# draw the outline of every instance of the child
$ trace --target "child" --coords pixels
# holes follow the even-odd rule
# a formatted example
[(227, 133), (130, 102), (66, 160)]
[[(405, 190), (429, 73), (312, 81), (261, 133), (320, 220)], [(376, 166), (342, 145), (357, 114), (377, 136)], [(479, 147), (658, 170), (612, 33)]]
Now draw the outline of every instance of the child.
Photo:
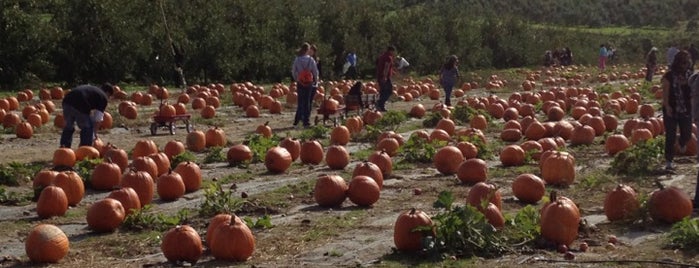
[(440, 83), (444, 89), (445, 93), (445, 100), (444, 104), (451, 107), (451, 94), (454, 87), (459, 77), (458, 66), (457, 68), (458, 60), (457, 55), (452, 55), (447, 57), (447, 61), (443, 66), (440, 72), (440, 77), (439, 79)]

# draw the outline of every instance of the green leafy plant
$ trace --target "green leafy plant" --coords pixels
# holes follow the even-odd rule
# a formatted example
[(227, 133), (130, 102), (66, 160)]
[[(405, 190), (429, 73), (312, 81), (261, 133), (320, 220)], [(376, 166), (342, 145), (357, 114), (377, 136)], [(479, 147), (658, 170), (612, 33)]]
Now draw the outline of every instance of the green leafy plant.
[(7, 191), (6, 187), (0, 187), (0, 204), (5, 205), (16, 205), (25, 204), (31, 201), (33, 196), (33, 193), (26, 193), (11, 191)]
[(99, 164), (103, 162), (103, 158), (96, 158), (94, 159), (84, 159), (80, 161), (77, 161), (73, 168), (76, 173), (81, 177), (84, 182), (85, 183), (89, 185), (90, 183), (91, 178), (91, 174), (95, 167)]
[(16, 186), (20, 185), (22, 181), (28, 181), (36, 173), (43, 167), (39, 164), (31, 163), (26, 164), (14, 161), (6, 164), (0, 164), (0, 185)]
[(200, 206), (199, 211), (199, 215), (206, 216), (212, 216), (221, 213), (234, 213), (242, 208), (245, 202), (243, 199), (234, 197), (233, 194), (234, 191), (229, 189), (228, 190), (224, 189), (221, 183), (216, 182), (209, 185), (209, 187), (204, 190), (204, 202)]
[(488, 122), (489, 122), (493, 121), (491, 116), (487, 113), (477, 110), (467, 105), (456, 105), (452, 113), (452, 117), (457, 121), (462, 123), (466, 123), (470, 122), (470, 119), (475, 115), (480, 114), (485, 116)]
[(364, 131), (358, 136), (354, 139), (354, 141), (359, 142), (367, 142), (372, 143), (376, 142), (379, 136), (381, 135), (382, 131), (381, 129), (373, 125), (365, 125), (364, 127)]
[(436, 152), (440, 148), (447, 144), (447, 141), (442, 141), (436, 140), (431, 142), (417, 136), (413, 134), (400, 148), (399, 152), (403, 157), (402, 161), (413, 163), (431, 163)]
[(382, 117), (375, 122), (375, 127), (382, 130), (396, 130), (399, 125), (404, 122), (408, 119), (407, 113), (403, 111), (398, 111), (393, 110), (383, 113)]
[(266, 154), (269, 149), (273, 147), (278, 145), (278, 139), (271, 138), (267, 138), (258, 134), (253, 134), (248, 136), (243, 143), (249, 147), (253, 154), (252, 163), (256, 163), (263, 162)]
[(328, 133), (331, 129), (327, 127), (321, 124), (322, 125), (314, 125), (313, 127), (303, 130), (301, 134), (299, 134), (299, 138), (302, 139), (306, 140), (311, 139), (323, 139), (328, 137)]
[(673, 225), (668, 236), (671, 248), (672, 247), (683, 249), (693, 249), (699, 246), (699, 219), (689, 217), (685, 217), (684, 219), (674, 224)]
[(432, 128), (436, 127), (437, 124), (442, 118), (441, 114), (436, 112), (432, 112), (428, 114), (428, 115), (423, 121), (423, 127), (426, 128)]
[(171, 164), (171, 168), (174, 169), (179, 163), (184, 162), (196, 162), (196, 156), (190, 151), (185, 151), (181, 153), (172, 157)]
[(271, 221), (271, 217), (268, 215), (263, 215), (265, 216), (254, 219), (250, 217), (244, 217), (243, 219), (248, 226), (248, 227), (252, 228), (256, 228), (267, 229), (274, 227), (274, 226)]
[(521, 209), (513, 216), (506, 215), (506, 226), (502, 231), (502, 237), (511, 245), (522, 245), (528, 243), (533, 243), (540, 235), (540, 226), (539, 222), (540, 218), (540, 214), (538, 208), (528, 205)]
[(495, 155), (495, 150), (500, 147), (500, 143), (496, 142), (492, 142), (486, 143), (481, 138), (474, 134), (468, 136), (459, 136), (459, 141), (463, 141), (470, 142), (478, 148), (477, 157), (478, 158), (486, 160), (487, 159), (494, 159)]
[(179, 210), (176, 215), (171, 216), (160, 213), (152, 212), (152, 205), (148, 204), (138, 210), (133, 210), (133, 212), (127, 216), (122, 224), (122, 227), (131, 230), (150, 230), (165, 231), (177, 225), (185, 223), (188, 221), (189, 211), (186, 209)]
[(652, 173), (654, 167), (661, 161), (663, 155), (665, 138), (662, 135), (648, 140), (639, 142), (627, 149), (618, 153), (611, 162), (610, 171), (616, 174), (619, 174), (631, 176), (642, 176)]
[(205, 157), (203, 161), (203, 162), (209, 164), (207, 163), (225, 162), (227, 161), (226, 157), (223, 153), (223, 147), (217, 146), (209, 148), (208, 152)]

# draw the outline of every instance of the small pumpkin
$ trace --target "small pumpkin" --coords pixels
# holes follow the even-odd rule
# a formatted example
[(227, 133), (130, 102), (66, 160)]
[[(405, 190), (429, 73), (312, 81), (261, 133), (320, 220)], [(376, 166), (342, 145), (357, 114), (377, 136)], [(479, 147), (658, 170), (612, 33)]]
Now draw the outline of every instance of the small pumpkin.
[(350, 133), (349, 129), (345, 126), (341, 125), (337, 126), (331, 131), (330, 136), (330, 142), (331, 144), (344, 145), (348, 144), (350, 140)]
[(88, 209), (86, 216), (87, 224), (89, 228), (96, 232), (112, 232), (118, 228), (125, 219), (125, 211), (123, 206), (118, 200), (110, 198), (105, 198), (92, 204)]
[(135, 170), (140, 171), (144, 171), (148, 173), (152, 178), (157, 178), (158, 176), (158, 166), (153, 159), (147, 156), (141, 156), (133, 159), (132, 164), (132, 166)]
[(116, 200), (121, 203), (127, 216), (137, 210), (141, 209), (141, 204), (138, 195), (134, 189), (129, 187), (123, 187), (123, 188), (111, 191), (107, 198), (111, 198)]
[(247, 225), (238, 217), (231, 217), (231, 219), (220, 224), (214, 231), (212, 235), (212, 241), (210, 241), (210, 247), (212, 255), (217, 259), (233, 261), (245, 261), (251, 257), (255, 249), (255, 238)]
[(108, 159), (112, 162), (118, 165), (120, 169), (122, 171), (124, 171), (128, 167), (129, 161), (128, 155), (126, 151), (115, 146), (111, 144), (107, 144), (107, 148), (104, 153), (103, 158), (104, 159)]
[(49, 224), (39, 224), (30, 231), (25, 241), (25, 251), (30, 260), (35, 263), (56, 263), (65, 257), (69, 251), (69, 240), (63, 231), (57, 226)]
[(618, 184), (613, 190), (607, 193), (604, 203), (604, 211), (609, 221), (615, 221), (628, 218), (634, 215), (640, 209), (640, 202), (634, 189), (627, 185), (622, 184)]
[(172, 228), (166, 232), (163, 236), (161, 244), (161, 250), (166, 259), (171, 262), (180, 262), (185, 261), (193, 264), (197, 262), (203, 253), (203, 248), (201, 238), (195, 229), (188, 225), (179, 225)]
[(257, 133), (266, 138), (271, 138), (273, 135), (272, 129), (269, 125), (269, 121), (268, 121), (263, 124), (258, 126), (257, 127), (255, 133)]
[(165, 145), (163, 149), (163, 151), (167, 157), (171, 160), (172, 160), (174, 156), (178, 155), (185, 152), (185, 148), (184, 144), (180, 141), (176, 140), (169, 140)]
[(368, 161), (377, 165), (381, 170), (384, 178), (388, 178), (391, 175), (393, 166), (391, 157), (384, 151), (373, 151), (375, 152), (368, 156)]
[(501, 162), (503, 166), (522, 166), (525, 162), (526, 153), (525, 152), (520, 145), (515, 144), (511, 144), (504, 147), (501, 151), (499, 157)]
[(146, 139), (142, 139), (142, 140), (137, 141), (132, 151), (131, 155), (132, 159), (143, 156), (147, 156), (158, 152), (158, 148), (154, 141)]
[(265, 166), (269, 172), (276, 174), (282, 173), (286, 171), (290, 167), (292, 160), (290, 153), (283, 147), (277, 146), (270, 148), (267, 152), (265, 156)]

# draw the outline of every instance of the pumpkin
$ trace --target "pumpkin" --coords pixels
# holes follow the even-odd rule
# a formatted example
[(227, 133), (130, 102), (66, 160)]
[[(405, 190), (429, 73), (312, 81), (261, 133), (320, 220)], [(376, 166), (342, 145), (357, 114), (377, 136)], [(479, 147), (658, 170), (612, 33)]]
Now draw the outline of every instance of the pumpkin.
[(107, 198), (111, 198), (116, 200), (121, 203), (127, 216), (137, 210), (141, 209), (141, 204), (138, 195), (134, 189), (129, 187), (123, 187), (123, 188), (111, 191)]
[(245, 113), (246, 117), (255, 118), (259, 117), (260, 116), (260, 112), (258, 106), (256, 105), (250, 105), (245, 108)]
[(74, 206), (78, 204), (82, 199), (84, 197), (85, 189), (83, 181), (77, 172), (70, 171), (66, 171), (64, 172), (59, 172), (54, 179), (54, 185), (62, 188), (66, 195), (69, 205)]
[(120, 185), (122, 172), (120, 167), (118, 165), (107, 160), (107, 161), (101, 163), (96, 165), (91, 175), (90, 183), (92, 188), (98, 190), (110, 190), (116, 186)]
[(630, 142), (627, 137), (621, 134), (615, 134), (608, 136), (605, 142), (605, 151), (606, 151), (608, 155), (612, 156), (626, 149), (631, 146)]
[(5, 129), (17, 127), (16, 126), (21, 123), (21, 119), (19, 115), (11, 112), (8, 112), (3, 118), (3, 122), (2, 124)]
[(213, 127), (208, 129), (205, 134), (205, 146), (208, 147), (221, 147), (226, 145), (226, 136), (223, 130), (217, 127)]
[(201, 238), (195, 229), (187, 225), (179, 225), (172, 228), (166, 232), (163, 236), (161, 244), (161, 250), (166, 259), (171, 262), (180, 262), (185, 261), (193, 264), (197, 262), (203, 253), (203, 248)]
[(301, 149), (301, 145), (300, 141), (294, 138), (290, 137), (285, 138), (279, 142), (279, 146), (285, 148), (290, 153), (292, 157), (292, 161), (297, 161), (295, 160), (299, 158)]
[(545, 194), (545, 182), (539, 177), (533, 174), (521, 174), (516, 177), (513, 182), (511, 186), (514, 196), (522, 202), (529, 203), (533, 204), (539, 202)]
[(33, 135), (33, 126), (28, 122), (24, 121), (15, 126), (15, 133), (17, 138), (26, 139), (30, 139)]
[(147, 156), (152, 159), (155, 164), (156, 164), (157, 170), (156, 176), (159, 176), (168, 172), (171, 167), (171, 164), (169, 159), (165, 153), (161, 152), (153, 154)]
[(350, 140), (350, 133), (349, 129), (345, 126), (340, 125), (342, 126), (337, 126), (331, 131), (330, 136), (330, 142), (331, 144), (344, 145), (348, 144)]
[[(137, 118), (138, 116), (138, 110), (136, 106), (134, 105), (124, 105), (123, 108), (119, 109), (119, 114), (128, 119), (132, 120)], [(125, 103), (127, 102), (123, 102), (121, 103)]]
[(456, 173), (459, 180), (464, 183), (468, 184), (472, 184), (485, 181), (487, 180), (488, 172), (488, 168), (486, 163), (484, 160), (476, 158), (472, 158), (464, 161), (460, 164), (458, 168)]
[(150, 155), (158, 152), (158, 148), (154, 141), (145, 139), (137, 141), (133, 149), (132, 150), (131, 155), (132, 159), (143, 156), (148, 156)]
[(110, 113), (105, 111), (103, 116), (103, 120), (100, 124), (99, 126), (99, 130), (111, 129), (113, 126), (113, 118)]
[(118, 148), (111, 144), (107, 144), (107, 148), (104, 153), (103, 156), (104, 159), (112, 162), (118, 165), (120, 169), (122, 171), (124, 171), (128, 167), (129, 161), (128, 155), (126, 151), (122, 149)]
[(191, 151), (195, 152), (199, 152), (203, 151), (206, 146), (206, 137), (204, 132), (199, 130), (194, 130), (187, 134), (186, 139), (186, 148)]
[(472, 143), (467, 141), (464, 141), (457, 143), (456, 146), (461, 152), (464, 158), (464, 159), (468, 159), (475, 158), (478, 156), (478, 147)]
[(332, 145), (328, 147), (325, 157), (325, 161), (329, 168), (334, 170), (338, 170), (343, 169), (349, 164), (350, 158), (349, 154), (343, 145)]
[(237, 144), (230, 147), (226, 154), (228, 163), (231, 165), (235, 165), (251, 161), (253, 157), (253, 154), (251, 150), (247, 145), (243, 144)]
[(364, 125), (363, 120), (362, 118), (358, 116), (353, 116), (355, 117), (351, 117), (346, 120), (345, 125), (348, 129), (352, 135), (354, 135), (360, 133)]
[(604, 211), (609, 221), (615, 221), (629, 218), (637, 213), (640, 207), (640, 202), (635, 191), (630, 186), (619, 184), (611, 191), (607, 193), (604, 203)]
[(400, 147), (399, 141), (395, 138), (391, 137), (387, 137), (382, 139), (377, 143), (376, 148), (377, 150), (381, 150), (386, 152), (387, 153), (391, 156), (395, 156), (397, 154)]
[(569, 245), (577, 238), (580, 219), (579, 211), (577, 207), (570, 199), (559, 197), (552, 193), (551, 201), (542, 208), (540, 218), (540, 228), (542, 237), (548, 241), (555, 243), (557, 245)]
[(567, 152), (557, 151), (550, 154), (545, 158), (542, 154), (541, 161), (541, 177), (547, 184), (558, 185), (569, 185), (573, 183), (575, 179), (575, 158)]
[(445, 131), (450, 135), (453, 135), (455, 131), (455, 122), (452, 120), (448, 118), (441, 118), (437, 123), (435, 129), (441, 129)]
[(451, 140), (451, 136), (445, 131), (441, 129), (434, 129), (429, 135), (429, 141), (439, 141), (450, 142)]
[(307, 141), (306, 141), (301, 144), (300, 157), (301, 162), (305, 164), (309, 164), (316, 165), (323, 161), (323, 148), (321, 144), (316, 140), (312, 139)]
[(270, 148), (267, 152), (265, 156), (265, 166), (269, 172), (276, 174), (285, 172), (289, 168), (291, 164), (292, 160), (290, 153), (284, 148), (277, 146)]
[(245, 261), (251, 257), (255, 249), (255, 238), (247, 225), (238, 217), (231, 217), (229, 220), (222, 223), (215, 229), (214, 229), (210, 243), (211, 254), (217, 259), (233, 261)]
[(691, 216), (693, 208), (693, 205), (691, 200), (687, 194), (677, 187), (671, 186), (666, 187), (658, 182), (656, 182), (658, 189), (652, 192), (648, 201), (648, 209), (652, 218), (656, 221), (659, 221), (669, 223), (674, 223), (679, 221), (686, 217)]
[(350, 201), (359, 206), (371, 206), (379, 200), (381, 190), (375, 180), (370, 177), (362, 175), (358, 175), (353, 177), (349, 184), (347, 191), (347, 196), (350, 200)]
[(100, 158), (100, 153), (95, 147), (86, 145), (83, 145), (78, 148), (75, 152), (76, 157), (76, 161), (80, 161), (88, 159), (95, 159)]
[(111, 232), (117, 229), (125, 219), (125, 211), (123, 206), (118, 200), (110, 198), (105, 198), (92, 204), (88, 209), (86, 217), (88, 227), (96, 232)]
[(506, 142), (515, 142), (519, 141), (522, 137), (522, 132), (518, 129), (510, 128), (512, 129), (505, 129), (501, 131), (500, 136), (501, 140), (505, 141)]
[(25, 241), (25, 251), (30, 260), (35, 263), (56, 263), (66, 256), (69, 250), (69, 240), (63, 231), (57, 226), (49, 224), (39, 224), (30, 231)]
[(655, 110), (651, 104), (644, 104), (642, 105), (641, 105), (639, 109), (640, 109), (639, 114), (641, 117), (645, 119), (653, 117), (655, 113)]
[(273, 134), (271, 127), (269, 125), (269, 121), (268, 121), (263, 124), (258, 126), (257, 127), (255, 133), (257, 133), (266, 138), (270, 138), (274, 135)]
[(499, 209), (502, 207), (502, 201), (501, 194), (498, 187), (493, 184), (483, 182), (479, 182), (469, 189), (466, 200), (468, 204), (480, 210), (484, 209), (483, 204), (484, 206), (486, 200), (491, 203), (495, 204)]
[(503, 148), (500, 153), (499, 157), (501, 162), (503, 166), (522, 166), (525, 162), (526, 153), (525, 152), (520, 145), (512, 144), (513, 145), (508, 145)]
[(121, 186), (133, 188), (138, 195), (141, 206), (144, 206), (151, 203), (154, 195), (154, 183), (152, 177), (148, 172), (142, 171), (138, 171), (131, 169), (122, 175)]
[(313, 193), (314, 199), (318, 204), (319, 206), (326, 207), (335, 207), (340, 205), (343, 203), (347, 196), (348, 185), (343, 178), (337, 175), (319, 175), (317, 179), (315, 184)]
[(424, 117), (426, 110), (424, 106), (422, 104), (418, 103), (418, 104), (413, 105), (409, 113), (410, 116), (418, 119)]
[(572, 132), (570, 138), (571, 145), (590, 145), (594, 142), (595, 134), (595, 129), (590, 126), (586, 125), (580, 125), (582, 126), (575, 127)]
[(32, 188), (36, 190), (38, 189), (42, 189), (52, 184), (55, 178), (58, 174), (58, 172), (56, 171), (44, 169), (45, 170), (41, 170), (34, 176), (32, 184)]
[(63, 216), (68, 209), (68, 200), (66, 195), (62, 188), (55, 186), (48, 186), (42, 189), (37, 202), (36, 209), (39, 218), (49, 218), (55, 216)]
[(172, 161), (173, 157), (185, 152), (185, 147), (183, 143), (177, 140), (169, 140), (165, 145), (163, 149), (163, 151), (167, 157)]
[(186, 189), (183, 181), (181, 176), (177, 173), (170, 170), (169, 172), (162, 175), (158, 177), (157, 182), (157, 192), (161, 200), (168, 201), (172, 201), (176, 200), (184, 195)]
[(433, 227), (433, 223), (430, 217), (425, 213), (419, 210), (412, 208), (412, 209), (399, 214), (394, 224), (394, 231), (393, 235), (394, 239), (394, 243), (398, 251), (407, 252), (414, 252), (422, 250), (423, 246), (423, 241), (426, 236), (430, 236), (435, 237), (436, 235), (434, 229), (431, 232), (427, 231), (413, 231), (418, 227)]
[(375, 152), (368, 156), (368, 161), (377, 165), (381, 170), (384, 178), (388, 178), (392, 172), (392, 160), (390, 156), (384, 151), (375, 151)]
[(464, 160), (460, 150), (454, 146), (448, 145), (439, 149), (435, 154), (433, 158), (433, 163), (437, 170), (441, 173), (445, 175), (451, 175), (456, 173), (460, 164)]
[(184, 162), (180, 162), (173, 171), (181, 175), (181, 177), (185, 186), (185, 191), (190, 192), (197, 191), (201, 187), (202, 179), (201, 170), (199, 166), (193, 162), (188, 161)]
[(380, 189), (382, 189), (383, 183), (383, 175), (381, 169), (375, 164), (368, 161), (364, 161), (357, 164), (353, 170), (352, 177), (355, 177), (361, 175), (367, 176), (375, 180)]
[(132, 162), (132, 167), (137, 171), (144, 171), (148, 173), (152, 178), (157, 178), (158, 176), (158, 167), (154, 160), (151, 158), (146, 156), (142, 156), (140, 157), (136, 157)]
[(494, 204), (492, 203), (488, 203), (488, 205), (483, 209), (481, 211), (484, 215), (487, 221), (494, 227), (498, 229), (499, 229), (503, 228), (505, 224), (505, 220), (503, 215), (499, 208)]
[(225, 222), (229, 222), (231, 219), (231, 217), (237, 217), (236, 215), (226, 214), (221, 213), (223, 214), (218, 214), (211, 218), (208, 225), (205, 240), (206, 245), (210, 248), (211, 246), (211, 242), (213, 239), (213, 234), (215, 229)]

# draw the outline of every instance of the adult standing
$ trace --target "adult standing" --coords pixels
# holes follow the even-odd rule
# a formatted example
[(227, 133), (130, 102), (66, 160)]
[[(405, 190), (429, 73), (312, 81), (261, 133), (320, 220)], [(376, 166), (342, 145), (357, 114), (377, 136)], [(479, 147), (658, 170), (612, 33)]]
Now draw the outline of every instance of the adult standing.
[(62, 101), (62, 107), (65, 124), (60, 139), (60, 147), (71, 148), (73, 135), (75, 130), (74, 125), (77, 124), (80, 129), (80, 142), (79, 146), (92, 146), (99, 126), (103, 120), (105, 110), (108, 104), (109, 98), (113, 93), (113, 86), (107, 82), (100, 87), (89, 85), (81, 85), (74, 88), (66, 94)]
[(675, 44), (671, 44), (667, 51), (667, 58), (668, 66), (671, 66), (676, 55), (679, 51), (679, 50)]
[(657, 53), (658, 49), (656, 47), (652, 47), (651, 49), (646, 56), (646, 73), (645, 80), (649, 82), (652, 82), (653, 76), (657, 68)]
[(346, 79), (351, 79), (353, 80), (357, 78), (357, 56), (353, 49), (347, 55), (345, 61), (348, 66), (346, 71), (345, 74)]
[(608, 52), (606, 46), (603, 44), (600, 45), (599, 54), (599, 60), (598, 58), (599, 64), (598, 68), (599, 66), (600, 71), (604, 71), (606, 67), (606, 62), (608, 54)]
[(313, 106), (315, 96), (317, 92), (318, 86), (318, 84), (321, 80), (322, 68), (320, 59), (318, 56), (317, 51), (318, 49), (316, 45), (311, 45), (309, 52), (310, 57), (316, 62), (317, 70), (318, 70), (318, 74), (315, 78), (315, 82), (313, 84), (312, 89), (310, 93), (309, 100), (309, 114), (311, 113)]
[(297, 93), (297, 108), (293, 125), (295, 128), (301, 121), (306, 128), (310, 126), (310, 114), (311, 110), (310, 101), (311, 92), (318, 76), (318, 70), (315, 60), (308, 54), (311, 47), (309, 43), (303, 43), (297, 51), (297, 55), (292, 65), (292, 77), (296, 83)]
[(677, 129), (679, 126), (680, 136), (678, 143), (680, 147), (680, 153), (684, 153), (687, 145), (691, 137), (692, 121), (691, 114), (692, 110), (691, 103), (691, 94), (688, 79), (693, 72), (690, 68), (691, 62), (690, 54), (687, 51), (683, 50), (677, 53), (668, 72), (666, 72), (662, 79), (662, 87), (663, 91), (662, 102), (663, 118), (666, 138), (665, 143), (665, 148), (666, 170), (671, 170), (675, 168), (672, 163), (674, 156), (674, 147), (676, 140)]
[(393, 88), (391, 78), (393, 74), (395, 50), (395, 46), (388, 46), (385, 52), (378, 58), (376, 68), (376, 76), (378, 81), (379, 87), (379, 98), (376, 104), (376, 109), (379, 111), (386, 112), (385, 104), (391, 96)]
[(689, 46), (688, 51), (690, 53), (692, 61), (692, 70), (697, 60), (699, 60), (699, 51), (695, 46), (694, 44), (690, 44), (690, 48)]
[(456, 55), (452, 55), (447, 58), (445, 63), (442, 67), (440, 71), (440, 75), (439, 80), (441, 85), (444, 89), (445, 93), (445, 100), (444, 104), (451, 107), (451, 97), (452, 91), (459, 77), (458, 64), (458, 58)]

